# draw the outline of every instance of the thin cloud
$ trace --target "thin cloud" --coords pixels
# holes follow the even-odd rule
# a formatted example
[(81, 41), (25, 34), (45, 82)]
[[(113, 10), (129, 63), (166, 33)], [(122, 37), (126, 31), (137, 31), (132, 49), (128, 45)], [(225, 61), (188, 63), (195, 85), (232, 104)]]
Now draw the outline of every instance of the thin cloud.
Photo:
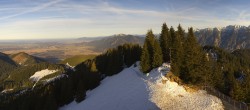
[(62, 1), (63, 0), (55, 0), (53, 1), (39, 5), (28, 10), (24, 11), (14, 14), (5, 16), (0, 18), (0, 20), (8, 19), (11, 18), (26, 14), (34, 12), (36, 12), (43, 9), (55, 4)]

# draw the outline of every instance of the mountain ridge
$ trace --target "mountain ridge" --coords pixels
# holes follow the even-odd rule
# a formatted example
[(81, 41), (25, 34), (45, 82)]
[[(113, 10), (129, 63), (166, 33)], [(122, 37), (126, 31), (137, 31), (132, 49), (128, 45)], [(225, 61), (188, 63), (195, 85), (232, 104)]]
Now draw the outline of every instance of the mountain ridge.
[(116, 34), (111, 36), (105, 37), (104, 37), (101, 39), (88, 42), (82, 42), (83, 45), (90, 46), (94, 47), (96, 51), (104, 51), (110, 48), (113, 48), (119, 46), (117, 45), (121, 45), (127, 43), (137, 44), (142, 45), (144, 41), (144, 37), (135, 36), (135, 35), (120, 34)]
[(202, 45), (204, 46), (207, 45), (219, 47), (229, 50), (234, 51), (232, 50), (239, 49), (250, 48), (250, 26), (232, 25), (228, 25), (228, 26), (220, 28), (218, 27), (213, 28), (197, 29), (195, 32), (196, 37), (198, 38), (198, 42)]

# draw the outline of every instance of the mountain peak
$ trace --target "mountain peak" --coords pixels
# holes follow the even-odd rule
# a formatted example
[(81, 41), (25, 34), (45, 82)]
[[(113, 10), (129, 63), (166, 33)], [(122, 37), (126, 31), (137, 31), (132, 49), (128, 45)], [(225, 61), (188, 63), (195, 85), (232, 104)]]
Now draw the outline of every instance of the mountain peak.
[(121, 33), (119, 34), (115, 34), (112, 36), (117, 36), (118, 37), (122, 36), (126, 36), (126, 34)]

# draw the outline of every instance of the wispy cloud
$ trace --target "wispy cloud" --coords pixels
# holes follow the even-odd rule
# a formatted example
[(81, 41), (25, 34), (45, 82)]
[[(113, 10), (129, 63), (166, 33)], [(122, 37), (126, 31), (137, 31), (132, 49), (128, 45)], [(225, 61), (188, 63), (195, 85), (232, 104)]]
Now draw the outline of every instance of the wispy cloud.
[[(5, 36), (16, 36), (18, 37), (29, 36), (29, 38), (36, 37), (50, 38), (56, 36), (62, 37), (83, 36), (93, 36), (108, 35), (118, 33), (137, 34), (141, 34), (145, 33), (147, 29), (153, 29), (155, 33), (160, 32), (161, 24), (164, 22), (175, 27), (180, 23), (186, 28), (190, 26), (194, 26), (194, 28), (202, 28), (220, 26), (224, 26), (234, 24), (246, 25), (250, 24), (250, 16), (248, 8), (239, 8), (230, 6), (225, 6), (217, 3), (221, 0), (216, 0), (211, 2), (206, 0), (190, 0), (194, 2), (174, 0), (165, 0), (162, 3), (149, 0), (141, 1), (127, 0), (124, 6), (125, 0), (93, 0), (89, 1), (85, 0), (84, 1), (74, 0), (45, 0), (50, 2), (43, 3), (37, 2), (33, 2), (26, 7), (22, 7), (22, 5), (2, 8), (0, 6), (0, 16), (5, 15), (0, 18), (0, 37)], [(32, 3), (38, 3), (41, 5), (35, 5)], [(20, 19), (8, 19), (10, 18), (22, 18)], [(4, 12), (9, 10), (9, 13), (4, 13)], [(22, 16), (20, 15), (27, 15), (28, 16)]]
[(52, 1), (51, 1), (47, 3), (42, 4), (31, 8), (32, 9), (28, 9), (24, 11), (19, 12), (14, 14), (8, 15), (1, 17), (0, 16), (0, 20), (2, 20), (11, 18), (26, 14), (34, 12), (36, 12), (43, 9), (55, 4), (62, 1), (63, 0), (54, 0)]

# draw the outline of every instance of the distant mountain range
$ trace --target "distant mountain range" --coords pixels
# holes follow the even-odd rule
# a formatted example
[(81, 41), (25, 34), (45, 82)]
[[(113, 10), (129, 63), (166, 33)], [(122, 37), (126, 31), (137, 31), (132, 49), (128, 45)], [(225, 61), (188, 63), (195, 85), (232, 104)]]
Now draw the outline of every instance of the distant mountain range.
[(140, 44), (141, 46), (144, 42), (144, 39), (146, 38), (137, 36), (133, 35), (119, 34), (118, 34), (117, 35), (107, 36), (109, 37), (104, 37), (101, 39), (95, 40), (88, 42), (83, 42), (82, 44), (87, 46), (91, 46), (94, 47), (96, 51), (104, 51), (110, 48), (113, 48), (119, 45), (121, 45), (127, 43)]
[(223, 48), (229, 50), (242, 49), (246, 48), (250, 48), (250, 25), (249, 27), (236, 25), (229, 25), (229, 26), (221, 28), (212, 28), (200, 29), (195, 31), (195, 34), (198, 39), (199, 43), (204, 46), (205, 45), (209, 45)]
[[(197, 38), (199, 43), (204, 46), (207, 45), (214, 46), (226, 49), (232, 51), (236, 49), (241, 49), (250, 48), (250, 26), (246, 27), (247, 26), (232, 25), (230, 25), (225, 27), (219, 28), (212, 28), (198, 29), (194, 32)], [(81, 44), (88, 46), (91, 46), (95, 48), (96, 51), (103, 51), (109, 48), (112, 48), (125, 43), (137, 43), (141, 45), (143, 44), (145, 37), (145, 35), (131, 35), (121, 34), (117, 34), (115, 35), (104, 37), (85, 37), (79, 38), (77, 39), (85, 41)], [(158, 34), (155, 36), (159, 36)]]
[(80, 37), (82, 38), (77, 38), (77, 40), (82, 40), (87, 42), (88, 41), (100, 40), (101, 39), (105, 37)]

